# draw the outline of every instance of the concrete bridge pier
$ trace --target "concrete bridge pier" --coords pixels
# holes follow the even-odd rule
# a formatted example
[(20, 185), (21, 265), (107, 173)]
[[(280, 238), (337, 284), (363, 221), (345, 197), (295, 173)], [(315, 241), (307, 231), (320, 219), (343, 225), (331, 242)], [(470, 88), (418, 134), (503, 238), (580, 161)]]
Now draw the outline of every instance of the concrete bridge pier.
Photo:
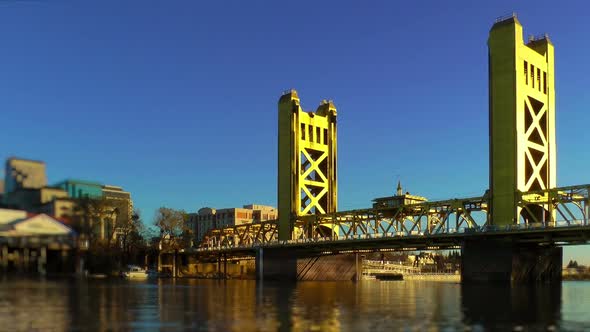
[(256, 250), (256, 260), (255, 264), (256, 268), (256, 275), (258, 280), (287, 281), (297, 281), (297, 259), (293, 252), (289, 252), (288, 250), (280, 249), (270, 249), (261, 247)]
[(322, 255), (294, 251), (289, 249), (275, 248), (258, 248), (256, 254), (256, 279), (261, 280), (286, 281), (351, 281), (360, 280), (362, 265), (360, 260), (361, 256), (357, 253), (344, 254)]
[(2, 248), (1, 254), (2, 266), (2, 267), (5, 272), (8, 268), (8, 246), (4, 245)]
[(47, 259), (47, 249), (46, 247), (42, 247), (41, 246), (39, 255), (37, 261), (37, 271), (40, 275), (45, 276), (47, 273), (47, 265), (46, 267)]
[(478, 282), (501, 282), (518, 284), (556, 282), (561, 282), (562, 258), (562, 248), (555, 246), (543, 246), (535, 244), (523, 245), (505, 241), (480, 240), (476, 241), (466, 241), (462, 247), (462, 265), (461, 278), (463, 283)]

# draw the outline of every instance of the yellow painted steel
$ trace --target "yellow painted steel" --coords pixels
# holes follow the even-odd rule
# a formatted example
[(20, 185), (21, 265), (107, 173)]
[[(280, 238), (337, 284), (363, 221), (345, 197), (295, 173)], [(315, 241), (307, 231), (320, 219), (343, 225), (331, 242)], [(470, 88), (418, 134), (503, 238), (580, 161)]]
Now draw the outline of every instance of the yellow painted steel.
[(497, 21), (491, 28), (488, 41), (489, 53), (490, 160), (491, 222), (496, 225), (518, 224), (521, 217), (526, 222), (541, 222), (549, 219), (548, 214), (555, 213), (547, 206), (534, 209), (524, 209), (518, 206), (519, 192), (549, 189), (556, 186), (555, 100), (554, 75), (554, 47), (547, 36), (531, 38), (525, 43), (523, 39), (523, 27), (515, 15)]
[(278, 197), (279, 229), (278, 234), (279, 240), (291, 240), (295, 220), (299, 216), (331, 213), (337, 211), (337, 183), (336, 172), (337, 152), (336, 109), (332, 101), (322, 101), (315, 112), (306, 112), (301, 108), (299, 98), (295, 90), (290, 90), (282, 95), (278, 104), (279, 111), (278, 128)]

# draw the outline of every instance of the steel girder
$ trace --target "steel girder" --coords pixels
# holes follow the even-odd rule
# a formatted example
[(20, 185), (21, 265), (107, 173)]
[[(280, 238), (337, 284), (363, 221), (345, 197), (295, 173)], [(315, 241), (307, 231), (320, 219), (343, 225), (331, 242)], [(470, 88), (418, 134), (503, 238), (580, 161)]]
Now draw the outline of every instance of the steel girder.
[[(532, 224), (538, 226), (545, 226), (554, 227), (574, 225), (588, 225), (590, 210), (589, 197), (590, 199), (590, 185), (580, 185), (519, 193), (518, 206), (525, 212), (519, 216), (519, 224)], [(538, 211), (544, 212), (539, 215)], [(526, 218), (522, 215), (526, 213)]]
[[(553, 227), (583, 225), (589, 225), (590, 207), (590, 184), (519, 193), (518, 205), (524, 211), (529, 211), (530, 219), (520, 218), (518, 225), (497, 226), (490, 222), (489, 218), (487, 198), (485, 196), (410, 204), (392, 208), (373, 208), (297, 217), (294, 223), (294, 229), (290, 243), (307, 243), (387, 237), (420, 236), (425, 237), (446, 234), (494, 231), (502, 229), (510, 230), (527, 229), (534, 227)], [(242, 248), (262, 246), (279, 242), (277, 234), (277, 222), (273, 220), (260, 223), (239, 225), (210, 231), (201, 244), (200, 248)], [(533, 219), (539, 213), (533, 213), (535, 209), (541, 209), (545, 211), (543, 220)]]

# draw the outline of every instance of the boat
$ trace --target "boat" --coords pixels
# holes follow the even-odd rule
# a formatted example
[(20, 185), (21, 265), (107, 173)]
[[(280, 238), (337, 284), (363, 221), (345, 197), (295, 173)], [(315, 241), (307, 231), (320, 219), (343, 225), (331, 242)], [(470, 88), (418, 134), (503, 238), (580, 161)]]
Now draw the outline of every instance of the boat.
[(129, 265), (128, 267), (128, 271), (123, 272), (123, 277), (130, 279), (147, 279), (149, 274), (148, 273), (147, 269), (142, 268), (138, 266), (133, 265)]
[(391, 280), (395, 280), (400, 281), (398, 280), (403, 280), (403, 274), (395, 273), (375, 273), (374, 275), (377, 280), (384, 281)]

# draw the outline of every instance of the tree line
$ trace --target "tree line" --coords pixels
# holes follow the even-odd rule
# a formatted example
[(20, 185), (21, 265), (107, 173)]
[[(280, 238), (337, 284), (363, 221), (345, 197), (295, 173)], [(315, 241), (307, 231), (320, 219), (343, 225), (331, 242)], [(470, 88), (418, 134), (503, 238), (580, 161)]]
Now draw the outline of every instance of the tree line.
[(151, 224), (144, 221), (141, 212), (137, 209), (133, 210), (130, 217), (126, 215), (125, 211), (112, 200), (105, 198), (82, 198), (77, 201), (71, 215), (67, 218), (69, 224), (77, 233), (85, 258), (85, 268), (91, 273), (107, 273), (124, 270), (127, 265), (152, 265), (159, 250), (164, 249), (179, 249), (188, 247), (192, 245), (192, 233), (188, 226), (188, 214), (183, 210), (161, 207), (157, 210)]

